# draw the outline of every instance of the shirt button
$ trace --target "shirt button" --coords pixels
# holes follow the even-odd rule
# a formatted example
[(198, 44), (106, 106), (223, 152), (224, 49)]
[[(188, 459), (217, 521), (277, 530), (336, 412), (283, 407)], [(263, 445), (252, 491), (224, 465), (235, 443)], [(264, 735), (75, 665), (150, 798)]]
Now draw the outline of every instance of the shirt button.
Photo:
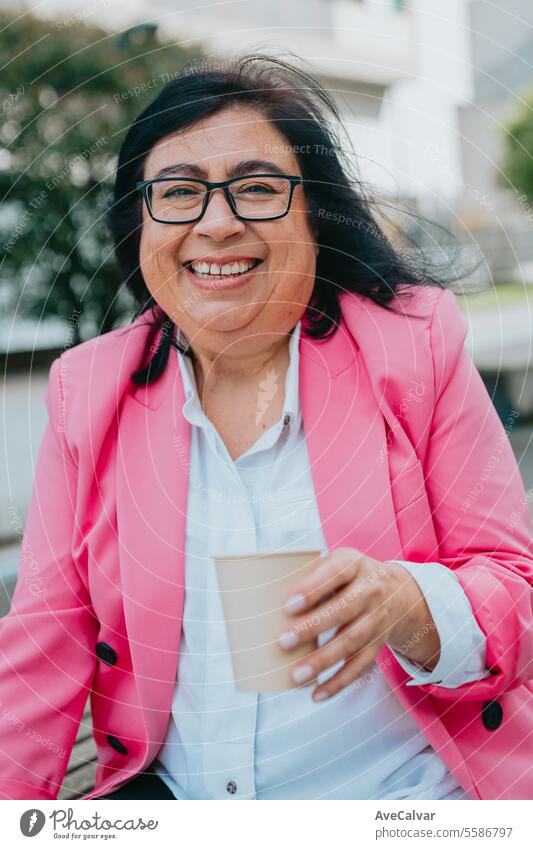
[(284, 426), (288, 426), (290, 423), (290, 415), (288, 414), (286, 414), (284, 418)]
[(226, 786), (227, 793), (234, 794), (237, 792), (237, 786), (235, 782), (233, 781), (229, 781)]

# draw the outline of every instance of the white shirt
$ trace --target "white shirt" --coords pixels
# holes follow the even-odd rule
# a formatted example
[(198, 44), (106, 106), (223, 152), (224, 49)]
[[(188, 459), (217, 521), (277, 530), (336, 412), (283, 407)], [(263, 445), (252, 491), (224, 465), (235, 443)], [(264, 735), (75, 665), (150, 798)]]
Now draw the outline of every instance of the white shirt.
[[(227, 635), (212, 555), (272, 550), (311, 549), (328, 550), (320, 523), (299, 403), (298, 364), (299, 322), (291, 335), (283, 414), (278, 422), (265, 431), (249, 449), (233, 462), (218, 432), (201, 409), (191, 360), (177, 352), (186, 395), (182, 413), (191, 424), (189, 487), (185, 560), (185, 597), (177, 680), (166, 737), (153, 766), (178, 799), (424, 799), (469, 798), (394, 694), (376, 663), (354, 684), (319, 704), (311, 700), (312, 686), (261, 694), (242, 692), (235, 687)], [(412, 678), (407, 684), (439, 683), (450, 688), (491, 674), (485, 667), (485, 636), (478, 627), (471, 606), (453, 572), (441, 564), (418, 564), (399, 561), (413, 574), (425, 596), (441, 639), (441, 658), (431, 673), (394, 651), (395, 656)], [(340, 661), (318, 675), (318, 684), (328, 680), (344, 662)], [(319, 635), (319, 646), (334, 636), (336, 627)], [(264, 385), (266, 398), (272, 397), (273, 375)]]

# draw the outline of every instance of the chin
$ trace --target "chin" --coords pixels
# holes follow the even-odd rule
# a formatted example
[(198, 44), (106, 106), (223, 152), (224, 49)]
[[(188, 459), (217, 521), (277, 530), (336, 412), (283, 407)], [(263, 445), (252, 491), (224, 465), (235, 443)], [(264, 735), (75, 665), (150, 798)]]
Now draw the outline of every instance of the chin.
[(213, 303), (209, 305), (202, 305), (202, 309), (196, 313), (189, 313), (193, 321), (200, 327), (205, 327), (206, 332), (229, 332), (236, 331), (249, 325), (260, 313), (262, 308), (262, 304), (236, 304), (231, 306)]

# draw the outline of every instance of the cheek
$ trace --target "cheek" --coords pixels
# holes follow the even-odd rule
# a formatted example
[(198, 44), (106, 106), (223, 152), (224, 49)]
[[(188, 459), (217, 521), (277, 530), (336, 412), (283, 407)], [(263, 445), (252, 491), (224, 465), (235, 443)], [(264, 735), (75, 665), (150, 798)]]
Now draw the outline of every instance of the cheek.
[(176, 250), (175, 244), (168, 235), (158, 229), (157, 230), (150, 226), (143, 226), (140, 243), (140, 257), (141, 269), (148, 285), (150, 277), (153, 283), (161, 282), (161, 277), (157, 281), (153, 275), (160, 275), (163, 270), (167, 276), (170, 268), (175, 268), (175, 262), (174, 258)]
[(175, 268), (172, 258), (172, 252), (169, 246), (161, 243), (154, 235), (149, 227), (141, 233), (140, 252), (140, 264), (144, 280), (151, 295), (168, 314), (174, 309), (176, 299), (172, 289), (176, 287)]
[(157, 241), (154, 237), (154, 233), (152, 227), (144, 222), (141, 234), (140, 247), (140, 260), (142, 269), (145, 274), (151, 270), (158, 252), (158, 248)]
[(163, 245), (160, 235), (152, 227), (144, 225), (141, 236), (141, 257), (149, 261), (152, 255), (160, 253)]
[(306, 305), (309, 301), (315, 284), (316, 266), (316, 258), (312, 246), (304, 245), (304, 250), (297, 246), (287, 245), (287, 256), (276, 281), (274, 297), (280, 303), (276, 305), (276, 309), (285, 310), (290, 303), (297, 306)]
[(264, 241), (270, 242), (270, 250), (273, 261), (273, 267), (285, 270), (289, 268), (293, 271), (308, 271), (313, 264), (316, 258), (313, 235), (308, 227), (306, 215), (302, 214), (295, 215), (293, 222), (288, 221), (286, 226), (268, 234)]

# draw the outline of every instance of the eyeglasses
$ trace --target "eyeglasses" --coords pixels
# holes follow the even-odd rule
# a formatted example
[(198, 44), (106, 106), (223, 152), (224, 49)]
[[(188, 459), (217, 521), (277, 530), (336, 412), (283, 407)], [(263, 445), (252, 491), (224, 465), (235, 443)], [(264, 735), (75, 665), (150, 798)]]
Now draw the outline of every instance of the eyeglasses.
[(184, 177), (167, 177), (138, 182), (136, 188), (143, 196), (150, 215), (157, 222), (171, 224), (183, 224), (196, 222), (201, 219), (206, 210), (213, 190), (222, 189), (233, 214), (237, 219), (245, 221), (263, 221), (277, 219), (285, 216), (289, 211), (295, 187), (303, 182), (303, 177), (290, 175), (254, 174), (218, 182), (214, 182)]

